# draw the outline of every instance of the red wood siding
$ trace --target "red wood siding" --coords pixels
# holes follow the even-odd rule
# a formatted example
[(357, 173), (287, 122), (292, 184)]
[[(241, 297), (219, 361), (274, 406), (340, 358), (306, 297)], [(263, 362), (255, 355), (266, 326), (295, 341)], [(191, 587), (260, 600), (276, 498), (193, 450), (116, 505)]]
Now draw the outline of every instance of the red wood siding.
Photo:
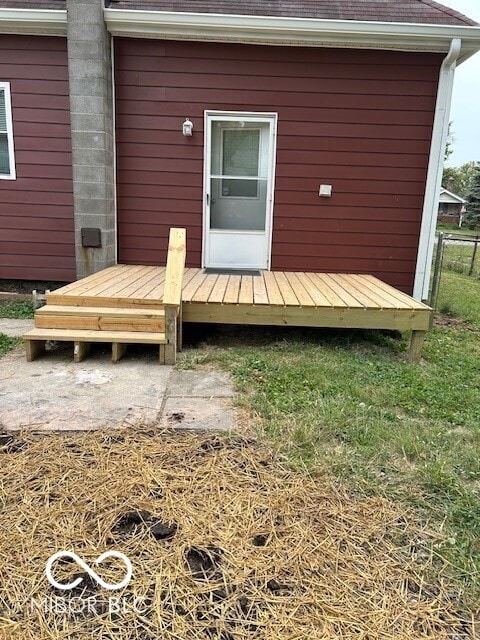
[(17, 180), (0, 180), (0, 279), (56, 280), (65, 281), (75, 279), (75, 262), (70, 130), (66, 41), (62, 38), (7, 35), (0, 35), (0, 81), (10, 82)]
[[(163, 261), (169, 226), (187, 226), (189, 266), (200, 266), (202, 230), (203, 118), (204, 109), (279, 112), (272, 257), (272, 269), (331, 271), (371, 273), (408, 292), (412, 292), (439, 69), (441, 57), (431, 54), (270, 47), (126, 39), (118, 38), (115, 43), (119, 257), (121, 262), (151, 264)], [(181, 124), (187, 115), (194, 123), (194, 136), (186, 139), (181, 133)], [(318, 198), (319, 184), (333, 184), (333, 198)]]

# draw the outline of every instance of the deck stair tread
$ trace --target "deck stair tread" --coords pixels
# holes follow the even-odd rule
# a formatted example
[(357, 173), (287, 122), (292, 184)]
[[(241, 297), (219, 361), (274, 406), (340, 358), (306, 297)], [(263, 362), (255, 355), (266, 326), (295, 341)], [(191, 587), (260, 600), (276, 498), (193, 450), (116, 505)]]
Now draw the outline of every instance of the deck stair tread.
[(24, 340), (41, 340), (87, 342), (117, 343), (164, 344), (168, 343), (163, 332), (143, 332), (121, 331), (104, 331), (68, 329), (70, 330), (35, 328), (24, 335)]
[(58, 305), (47, 305), (35, 311), (39, 315), (64, 315), (87, 316), (100, 316), (115, 317), (138, 318), (149, 318), (153, 319), (160, 318), (164, 318), (165, 314), (164, 309), (127, 308), (117, 307), (98, 307)]
[(165, 310), (151, 310), (109, 307), (87, 307), (52, 305), (47, 305), (37, 311), (35, 315), (35, 328), (47, 329), (84, 330), (110, 331), (165, 332)]

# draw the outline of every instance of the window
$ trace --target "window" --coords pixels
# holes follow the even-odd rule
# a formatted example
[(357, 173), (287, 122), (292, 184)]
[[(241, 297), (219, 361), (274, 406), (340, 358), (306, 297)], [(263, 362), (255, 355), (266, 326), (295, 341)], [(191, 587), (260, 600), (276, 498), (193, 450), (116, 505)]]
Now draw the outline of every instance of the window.
[(0, 179), (16, 179), (15, 170), (14, 156), (13, 133), (10, 93), (10, 83), (0, 82)]
[(239, 178), (223, 178), (222, 183), (222, 197), (258, 198), (258, 187), (257, 180), (245, 179), (247, 177), (257, 177), (259, 173), (260, 129), (230, 129), (226, 128), (221, 131), (223, 135), (222, 154), (222, 168), (224, 176), (239, 176)]

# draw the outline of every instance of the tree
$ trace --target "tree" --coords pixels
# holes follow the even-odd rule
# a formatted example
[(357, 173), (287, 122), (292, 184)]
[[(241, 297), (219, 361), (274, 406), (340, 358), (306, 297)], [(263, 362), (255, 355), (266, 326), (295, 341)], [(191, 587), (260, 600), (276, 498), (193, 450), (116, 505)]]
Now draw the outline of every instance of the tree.
[(445, 167), (442, 180), (442, 186), (449, 191), (450, 191), (463, 198), (467, 199), (470, 192), (471, 184), (476, 171), (477, 162), (471, 161), (459, 167)]
[(465, 218), (465, 223), (468, 227), (473, 228), (480, 225), (480, 162), (476, 162), (475, 171), (471, 184), (471, 187), (468, 196), (468, 202), (464, 220)]

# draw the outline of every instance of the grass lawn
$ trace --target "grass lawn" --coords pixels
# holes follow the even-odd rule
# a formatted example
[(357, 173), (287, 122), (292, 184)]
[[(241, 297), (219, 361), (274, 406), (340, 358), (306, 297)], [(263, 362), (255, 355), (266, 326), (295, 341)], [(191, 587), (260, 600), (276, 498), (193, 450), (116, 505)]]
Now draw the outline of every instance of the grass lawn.
[(462, 319), (480, 329), (480, 283), (478, 279), (454, 272), (450, 271), (444, 270), (441, 277), (439, 291), (437, 306), (437, 310), (441, 313), (448, 314)]
[(480, 228), (474, 229), (470, 229), (466, 227), (458, 227), (457, 225), (449, 224), (437, 224), (437, 234), (441, 232), (446, 233), (450, 233), (456, 235), (473, 236), (471, 237), (480, 236)]
[(4, 302), (0, 302), (0, 318), (21, 319), (29, 319), (34, 317), (33, 304), (29, 301), (8, 301)]
[[(28, 319), (34, 317), (33, 306), (31, 302), (27, 301), (12, 302), (8, 301), (0, 303), (0, 318), (19, 319)], [(20, 338), (11, 338), (1, 333), (0, 334), (0, 357), (4, 355), (16, 346), (22, 343)]]
[[(384, 496), (414, 508), (420, 517), (430, 521), (446, 537), (432, 552), (450, 561), (452, 572), (474, 599), (480, 590), (480, 334), (462, 325), (454, 328), (437, 328), (428, 333), (421, 364), (409, 364), (402, 358), (407, 342), (378, 332), (227, 328), (207, 333), (198, 347), (184, 351), (179, 367), (219, 366), (231, 371), (240, 392), (240, 399), (260, 432), (266, 435), (290, 464), (307, 472), (325, 471), (357, 495)], [(480, 328), (480, 282), (455, 274), (448, 274), (441, 287), (442, 304)]]
[(7, 336), (0, 332), (0, 357), (4, 355), (9, 351), (19, 344), (20, 344), (21, 340), (17, 338), (11, 338)]
[[(444, 246), (443, 261), (443, 270), (453, 271), (467, 275), (469, 274), (474, 254), (474, 243), (470, 242), (462, 244), (450, 242), (447, 241)], [(480, 277), (480, 248), (478, 248), (475, 256), (472, 274), (475, 277)]]

